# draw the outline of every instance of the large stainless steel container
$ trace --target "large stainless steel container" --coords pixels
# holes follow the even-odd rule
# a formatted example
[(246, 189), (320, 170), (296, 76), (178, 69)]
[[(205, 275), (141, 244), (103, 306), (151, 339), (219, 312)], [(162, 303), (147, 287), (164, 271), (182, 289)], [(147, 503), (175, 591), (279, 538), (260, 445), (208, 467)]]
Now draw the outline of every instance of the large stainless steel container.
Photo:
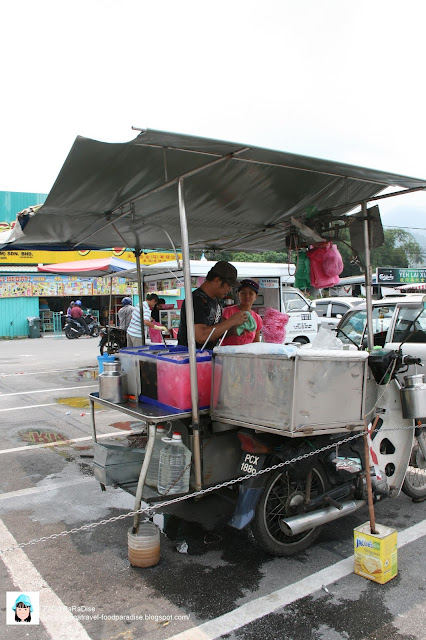
[(295, 356), (287, 357), (278, 353), (265, 355), (246, 354), (242, 347), (240, 352), (234, 347), (232, 352), (227, 352), (224, 346), (214, 351), (213, 382), (211, 412), (214, 420), (256, 428), (260, 426), (292, 437), (363, 428), (364, 423), (368, 353), (356, 351), (339, 351), (300, 349)]
[(130, 448), (122, 445), (102, 444), (96, 443), (94, 446), (94, 474), (96, 479), (101, 483), (105, 485), (112, 485), (120, 483), (128, 483), (133, 482), (137, 483), (139, 477), (145, 454), (145, 449)]
[(404, 386), (401, 390), (401, 402), (403, 418), (413, 419), (426, 417), (426, 378), (425, 374), (417, 374), (404, 377)]
[(105, 370), (99, 376), (99, 397), (102, 399), (119, 404), (125, 402), (126, 384), (126, 374), (121, 371), (121, 366), (119, 361), (113, 362), (105, 362), (103, 366)]

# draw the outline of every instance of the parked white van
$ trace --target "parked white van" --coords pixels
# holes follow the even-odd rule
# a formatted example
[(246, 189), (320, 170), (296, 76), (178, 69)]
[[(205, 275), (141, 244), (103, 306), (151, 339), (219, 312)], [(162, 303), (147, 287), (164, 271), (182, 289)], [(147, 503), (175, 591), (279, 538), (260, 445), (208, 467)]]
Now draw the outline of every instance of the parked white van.
[(289, 315), (289, 320), (286, 329), (286, 337), (285, 342), (298, 342), (304, 344), (311, 342), (315, 338), (320, 326), (320, 320), (316, 311), (316, 301), (308, 301), (299, 290), (292, 287), (284, 286), (282, 289), (282, 298), (283, 310)]

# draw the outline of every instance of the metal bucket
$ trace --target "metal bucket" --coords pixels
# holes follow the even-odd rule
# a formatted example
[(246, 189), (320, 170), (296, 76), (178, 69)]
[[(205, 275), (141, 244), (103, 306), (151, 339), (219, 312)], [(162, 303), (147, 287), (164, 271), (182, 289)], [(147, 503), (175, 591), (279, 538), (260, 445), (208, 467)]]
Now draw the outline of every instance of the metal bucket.
[(404, 387), (406, 388), (410, 388), (419, 386), (426, 383), (426, 378), (425, 374), (420, 373), (422, 374), (408, 375), (410, 376), (404, 376)]
[(126, 374), (121, 371), (121, 366), (119, 361), (112, 362), (103, 362), (104, 371), (99, 376), (99, 396), (100, 398), (117, 404), (124, 403), (125, 399), (126, 378)]
[(401, 388), (401, 405), (403, 418), (413, 419), (426, 417), (426, 378), (425, 374), (417, 374), (415, 375), (405, 376), (404, 379), (405, 386)]

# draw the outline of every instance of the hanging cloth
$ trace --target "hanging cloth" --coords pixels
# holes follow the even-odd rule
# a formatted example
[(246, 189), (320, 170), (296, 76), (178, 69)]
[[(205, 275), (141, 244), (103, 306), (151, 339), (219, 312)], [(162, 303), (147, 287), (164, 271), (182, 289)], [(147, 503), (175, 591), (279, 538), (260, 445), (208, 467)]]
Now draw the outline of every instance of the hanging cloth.
[(306, 252), (302, 250), (299, 250), (298, 255), (297, 267), (295, 275), (295, 281), (294, 286), (302, 290), (309, 288), (311, 284), (310, 277), (310, 261), (308, 256)]

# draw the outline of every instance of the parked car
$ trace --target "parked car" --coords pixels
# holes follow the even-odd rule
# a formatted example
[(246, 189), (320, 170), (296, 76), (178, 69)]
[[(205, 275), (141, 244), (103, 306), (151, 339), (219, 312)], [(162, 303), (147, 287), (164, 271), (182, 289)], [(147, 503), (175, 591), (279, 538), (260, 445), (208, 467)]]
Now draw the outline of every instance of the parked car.
[[(403, 343), (403, 353), (421, 358), (426, 365), (426, 310), (420, 315), (423, 308), (423, 294), (414, 294), (401, 297), (394, 297), (373, 301), (372, 312), (374, 346), (396, 349)], [(367, 348), (367, 337), (366, 326), (367, 316), (365, 300), (362, 304), (349, 311), (342, 319), (336, 329), (336, 336), (346, 344), (354, 344), (359, 348), (363, 349)]]
[(322, 328), (333, 330), (335, 329), (344, 315), (350, 310), (366, 302), (364, 298), (350, 297), (332, 297), (317, 299), (315, 308)]

